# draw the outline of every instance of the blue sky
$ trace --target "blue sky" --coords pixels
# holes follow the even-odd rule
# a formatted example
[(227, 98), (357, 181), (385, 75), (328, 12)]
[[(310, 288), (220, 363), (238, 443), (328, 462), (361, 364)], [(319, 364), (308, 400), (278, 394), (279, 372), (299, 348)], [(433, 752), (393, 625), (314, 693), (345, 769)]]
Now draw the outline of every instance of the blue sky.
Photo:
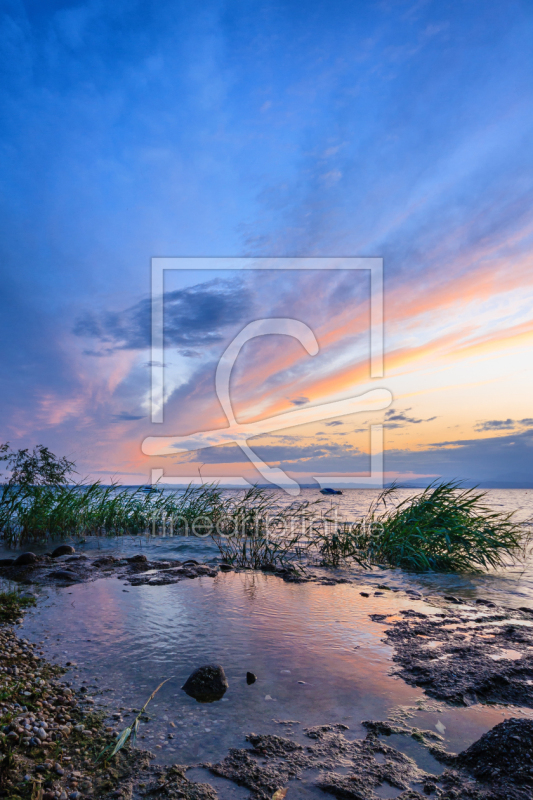
[[(526, 2), (495, 3), (490, 2), (308, 2), (124, 3), (4, 2), (0, 38), (2, 57), (0, 152), (1, 174), (2, 351), (2, 439), (19, 446), (42, 442), (77, 459), (84, 474), (102, 477), (112, 473), (131, 483), (143, 482), (156, 462), (141, 455), (141, 439), (151, 433), (146, 408), (148, 375), (144, 336), (102, 354), (102, 331), (138, 319), (149, 298), (151, 256), (382, 256), (385, 260), (388, 373), (397, 411), (410, 419), (431, 420), (388, 429), (390, 476), (459, 476), (474, 480), (500, 480), (501, 464), (488, 465), (486, 453), (518, 451), (504, 474), (529, 475), (532, 452), (527, 428), (515, 429), (517, 447), (509, 443), (509, 430), (483, 424), (531, 417), (530, 333), (532, 289), (530, 209), (532, 205), (532, 77), (528, 62), (532, 44), (533, 8)], [(168, 423), (180, 434), (211, 422), (208, 372), (215, 350), (204, 350), (202, 358), (182, 357), (176, 395), (169, 399)], [(334, 473), (365, 462), (365, 421), (354, 423), (349, 444), (332, 437), (325, 467)], [(301, 432), (286, 453), (264, 450), (296, 474), (306, 473), (319, 430)], [(224, 305), (224, 289), (215, 300), (235, 325), (244, 318), (237, 291), (234, 305)], [(310, 402), (334, 397), (338, 380), (330, 374), (330, 388), (308, 386)], [(360, 385), (362, 358), (351, 337), (343, 345)], [(280, 289), (271, 283), (260, 297), (266, 314), (277, 306)], [(277, 409), (292, 399), (288, 388), (269, 398)], [(199, 420), (192, 421), (200, 386), (205, 386)], [(175, 296), (176, 320), (183, 322), (183, 302)], [(279, 371), (278, 386), (290, 383), (288, 372)], [(199, 460), (216, 464), (216, 448)], [(100, 335), (92, 336), (89, 321), (100, 326)], [(319, 321), (325, 337), (328, 320)]]

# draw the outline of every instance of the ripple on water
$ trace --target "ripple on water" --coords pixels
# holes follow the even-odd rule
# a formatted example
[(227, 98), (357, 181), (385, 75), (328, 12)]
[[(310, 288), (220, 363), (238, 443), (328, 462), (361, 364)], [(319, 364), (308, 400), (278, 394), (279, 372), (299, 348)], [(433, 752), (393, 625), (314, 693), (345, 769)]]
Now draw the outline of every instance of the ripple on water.
[[(251, 573), (229, 573), (166, 586), (137, 586), (124, 593), (122, 583), (116, 577), (59, 589), (48, 589), (48, 600), (27, 615), (23, 633), (36, 640), (46, 630), (45, 653), (63, 663), (68, 659), (78, 663), (71, 676), (77, 685), (84, 684), (98, 703), (111, 699), (115, 707), (123, 707), (124, 725), (163, 679), (173, 676), (147, 709), (151, 720), (140, 728), (140, 744), (154, 751), (160, 761), (186, 763), (223, 758), (229, 747), (243, 747), (248, 732), (275, 733), (304, 741), (303, 727), (331, 722), (348, 724), (350, 737), (365, 736), (362, 719), (385, 719), (397, 705), (408, 709), (409, 724), (434, 729), (439, 720), (446, 728), (446, 745), (455, 751), (462, 749), (503, 718), (500, 708), (448, 709), (432, 702), (428, 710), (418, 702), (423, 693), (392, 675), (392, 649), (383, 642), (384, 626), (368, 616), (383, 610), (383, 598), (361, 598), (358, 585), (288, 584), (273, 576)], [(222, 701), (203, 705), (188, 697), (180, 688), (194, 669), (206, 663), (222, 663), (230, 685)], [(401, 593), (387, 596), (387, 613), (413, 607), (431, 614), (434, 609)], [(248, 670), (259, 677), (251, 686), (245, 681)], [(98, 685), (113, 691), (100, 696)], [(279, 720), (294, 721), (280, 726)]]

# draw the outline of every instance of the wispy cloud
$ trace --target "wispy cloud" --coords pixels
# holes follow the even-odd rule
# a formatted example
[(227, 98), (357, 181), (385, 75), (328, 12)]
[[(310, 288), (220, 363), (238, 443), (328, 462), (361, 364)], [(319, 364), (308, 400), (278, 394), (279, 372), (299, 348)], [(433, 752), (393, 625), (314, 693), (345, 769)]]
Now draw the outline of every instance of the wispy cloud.
[(385, 412), (384, 418), (386, 427), (391, 429), (394, 428), (399, 428), (409, 424), (418, 424), (435, 420), (437, 417), (435, 416), (424, 419), (419, 419), (408, 416), (407, 412), (412, 410), (408, 408), (404, 411), (397, 411), (394, 409), (390, 409)]
[(489, 420), (477, 423), (475, 426), (475, 430), (480, 431), (497, 431), (518, 430), (524, 428), (529, 428), (533, 427), (533, 418), (526, 418), (519, 420), (514, 420), (509, 418), (505, 420)]
[(137, 421), (143, 419), (145, 415), (136, 415), (126, 412), (119, 412), (121, 413), (111, 415), (111, 421), (114, 422), (133, 421)]

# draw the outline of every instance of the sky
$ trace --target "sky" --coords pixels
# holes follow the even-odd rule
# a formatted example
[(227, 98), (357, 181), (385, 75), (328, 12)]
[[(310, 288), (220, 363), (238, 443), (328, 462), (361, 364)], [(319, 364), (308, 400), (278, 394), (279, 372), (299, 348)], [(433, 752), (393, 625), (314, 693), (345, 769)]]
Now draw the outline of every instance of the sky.
[[(237, 335), (255, 319), (294, 319), (310, 330), (318, 347), (313, 355), (292, 335), (272, 333), (244, 343), (231, 376), (231, 403), (238, 424), (258, 424), (248, 444), (259, 459), (298, 483), (313, 484), (316, 476), (336, 477), (370, 474), (370, 426), (383, 425), (385, 480), (426, 484), (438, 478), (501, 486), (533, 486), (533, 258), (532, 70), (533, 8), (529, 2), (410, 1), (356, 2), (146, 2), (82, 3), (4, 0), (0, 32), (0, 238), (2, 281), (0, 328), (0, 440), (19, 448), (42, 444), (76, 461), (80, 479), (148, 483), (155, 468), (167, 476), (265, 481), (239, 447), (222, 434), (229, 424), (214, 383), (218, 362)], [(152, 422), (151, 258), (212, 258), (213, 269), (179, 268), (166, 271), (164, 301), (164, 422)], [(373, 378), (370, 371), (370, 272), (343, 269), (343, 258), (383, 258), (384, 290), (384, 374)], [(153, 437), (188, 437), (206, 431), (222, 431), (201, 450), (146, 455), (142, 442)], [(388, 405), (349, 413), (343, 402), (376, 390), (388, 393)], [(340, 403), (337, 417), (310, 422), (309, 410), (328, 403)], [(288, 269), (288, 262), (310, 257), (323, 259), (324, 270)], [(259, 423), (293, 411), (294, 426), (276, 430)], [(227, 268), (221, 269), (222, 257), (248, 260)]]

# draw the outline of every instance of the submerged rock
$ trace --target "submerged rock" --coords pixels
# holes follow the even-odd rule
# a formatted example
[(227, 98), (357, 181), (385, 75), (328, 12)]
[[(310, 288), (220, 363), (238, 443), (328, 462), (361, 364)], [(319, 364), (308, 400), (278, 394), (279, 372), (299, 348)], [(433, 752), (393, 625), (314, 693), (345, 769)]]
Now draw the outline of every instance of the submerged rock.
[(223, 667), (220, 665), (205, 665), (195, 670), (189, 677), (182, 688), (187, 694), (200, 702), (211, 702), (219, 700), (222, 698), (229, 686)]
[(251, 685), (255, 683), (257, 679), (257, 677), (254, 673), (250, 672), (246, 672), (246, 681), (248, 685)]
[(142, 554), (136, 554), (136, 555), (126, 559), (127, 562), (130, 563), (134, 564), (139, 563), (146, 563), (148, 559), (146, 555)]
[(54, 549), (51, 555), (52, 558), (56, 558), (65, 555), (71, 555), (75, 553), (75, 548), (70, 545), (63, 544)]

